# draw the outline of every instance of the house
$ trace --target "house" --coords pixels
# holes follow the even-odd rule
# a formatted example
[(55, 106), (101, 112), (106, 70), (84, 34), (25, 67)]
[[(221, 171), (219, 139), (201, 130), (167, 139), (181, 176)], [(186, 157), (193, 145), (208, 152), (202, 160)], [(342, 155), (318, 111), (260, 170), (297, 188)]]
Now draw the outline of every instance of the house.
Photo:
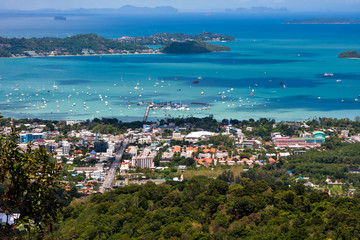
[(129, 169), (131, 165), (131, 163), (129, 162), (124, 162), (120, 164), (120, 171), (124, 171), (129, 170)]
[(304, 184), (305, 187), (309, 187), (313, 188), (317, 186), (316, 185), (312, 183), (309, 181), (305, 183)]
[[(10, 214), (8, 218), (8, 224), (12, 225), (16, 222), (14, 221), (20, 217), (20, 214), (18, 213), (12, 213), (14, 214)], [(4, 213), (0, 213), (0, 224), (6, 224), (7, 220), (7, 215)]]

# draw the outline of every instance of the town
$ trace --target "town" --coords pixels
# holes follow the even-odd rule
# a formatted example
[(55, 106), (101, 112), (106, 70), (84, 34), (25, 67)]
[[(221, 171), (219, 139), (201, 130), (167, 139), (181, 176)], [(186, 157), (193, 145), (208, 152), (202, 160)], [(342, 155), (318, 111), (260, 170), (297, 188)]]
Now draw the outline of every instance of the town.
[[(12, 131), (11, 124), (15, 125), (19, 135), (19, 147), (25, 150), (29, 147), (34, 148), (45, 147), (56, 162), (62, 165), (64, 190), (74, 196), (85, 195), (98, 192), (102, 192), (132, 184), (144, 184), (149, 181), (159, 184), (168, 180), (175, 181), (182, 181), (190, 176), (198, 174), (215, 178), (228, 169), (245, 173), (252, 169), (274, 169), (270, 166), (276, 165), (294, 182), (300, 181), (306, 186), (329, 191), (329, 193), (353, 196), (358, 189), (351, 184), (351, 180), (341, 177), (337, 179), (332, 176), (315, 174), (303, 175), (298, 171), (293, 172), (281, 163), (288, 162), (295, 157), (315, 149), (326, 152), (330, 151), (333, 144), (331, 138), (344, 143), (355, 144), (360, 142), (360, 135), (358, 129), (353, 127), (332, 127), (326, 128), (314, 127), (313, 123), (320, 124), (316, 121), (300, 122), (283, 122), (277, 123), (273, 120), (261, 119), (257, 121), (250, 119), (249, 121), (225, 120), (218, 122), (211, 117), (202, 119), (170, 119), (152, 123), (122, 123), (115, 119), (94, 119), (93, 122), (87, 121), (46, 121), (38, 119), (17, 120), (7, 119), (1, 119), (1, 134), (8, 135)], [(100, 129), (96, 126), (108, 127), (112, 124), (123, 125), (118, 131), (110, 134), (108, 129), (104, 128)], [(357, 165), (351, 165), (344, 170), (349, 174), (356, 175), (360, 170)], [(338, 188), (346, 185), (346, 190)]]

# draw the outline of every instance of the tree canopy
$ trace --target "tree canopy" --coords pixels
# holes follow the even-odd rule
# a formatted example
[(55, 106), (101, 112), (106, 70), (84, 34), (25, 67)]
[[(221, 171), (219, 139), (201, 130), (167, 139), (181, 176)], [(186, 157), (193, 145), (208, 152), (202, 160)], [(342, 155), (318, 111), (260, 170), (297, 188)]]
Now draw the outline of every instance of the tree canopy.
[(35, 148), (30, 141), (26, 150), (19, 147), (17, 142), (18, 136), (14, 129), (9, 136), (0, 136), (0, 212), (4, 213), (8, 216), (15, 213), (19, 213), (19, 217), (14, 225), (10, 225), (7, 221), (4, 225), (0, 225), (1, 230), (5, 236), (10, 236), (16, 234), (16, 230), (24, 229), (30, 232), (34, 232), (41, 233), (44, 228), (49, 225), (51, 229), (53, 223), (57, 221), (59, 214), (61, 213), (62, 205), (56, 193), (59, 183), (61, 166), (51, 160), (49, 153), (43, 147)]

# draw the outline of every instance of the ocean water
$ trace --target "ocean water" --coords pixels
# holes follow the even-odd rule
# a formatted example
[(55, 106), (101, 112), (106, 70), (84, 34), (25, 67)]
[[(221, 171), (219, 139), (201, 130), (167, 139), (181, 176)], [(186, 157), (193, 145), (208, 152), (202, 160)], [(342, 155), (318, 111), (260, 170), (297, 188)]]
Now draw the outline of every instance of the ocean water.
[[(360, 25), (285, 25), (280, 23), (292, 17), (244, 18), (230, 16), (182, 15), (174, 17), (130, 18), (111, 16), (68, 16), (66, 21), (54, 21), (50, 16), (2, 17), (0, 24), (0, 35), (10, 37), (30, 37), (53, 36), (65, 37), (79, 33), (94, 33), (110, 38), (125, 36), (140, 36), (163, 32), (182, 32), (192, 34), (207, 31), (233, 35), (237, 41), (228, 43), (219, 43), (230, 47), (233, 51), (192, 55), (173, 55), (167, 54), (145, 55), (97, 56), (0, 59), (0, 112), (3, 116), (20, 118), (33, 117), (49, 119), (80, 120), (104, 117), (116, 117), (123, 121), (142, 120), (148, 102), (156, 101), (177, 103), (187, 105), (188, 111), (156, 109), (150, 110), (149, 119), (154, 120), (166, 117), (189, 116), (201, 117), (211, 115), (218, 119), (244, 119), (265, 117), (280, 120), (299, 120), (316, 117), (354, 118), (360, 114), (360, 59), (338, 59), (337, 55), (342, 51), (351, 49), (360, 50)], [(323, 77), (325, 72), (334, 73), (334, 77)], [(199, 84), (193, 84), (193, 80), (198, 80)], [(145, 105), (137, 105), (142, 101)]]

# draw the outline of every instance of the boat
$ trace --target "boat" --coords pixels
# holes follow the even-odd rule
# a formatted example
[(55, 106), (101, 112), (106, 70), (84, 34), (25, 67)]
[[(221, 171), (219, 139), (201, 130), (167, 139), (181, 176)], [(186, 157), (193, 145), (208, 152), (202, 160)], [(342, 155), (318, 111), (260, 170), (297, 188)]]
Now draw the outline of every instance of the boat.
[(64, 16), (56, 16), (55, 15), (54, 20), (66, 20), (66, 17)]
[(338, 83), (343, 81), (341, 79), (337, 79), (336, 82)]
[(200, 82), (197, 80), (192, 81), (193, 84), (198, 84)]
[(326, 77), (331, 77), (335, 75), (332, 73), (324, 73), (323, 76)]

